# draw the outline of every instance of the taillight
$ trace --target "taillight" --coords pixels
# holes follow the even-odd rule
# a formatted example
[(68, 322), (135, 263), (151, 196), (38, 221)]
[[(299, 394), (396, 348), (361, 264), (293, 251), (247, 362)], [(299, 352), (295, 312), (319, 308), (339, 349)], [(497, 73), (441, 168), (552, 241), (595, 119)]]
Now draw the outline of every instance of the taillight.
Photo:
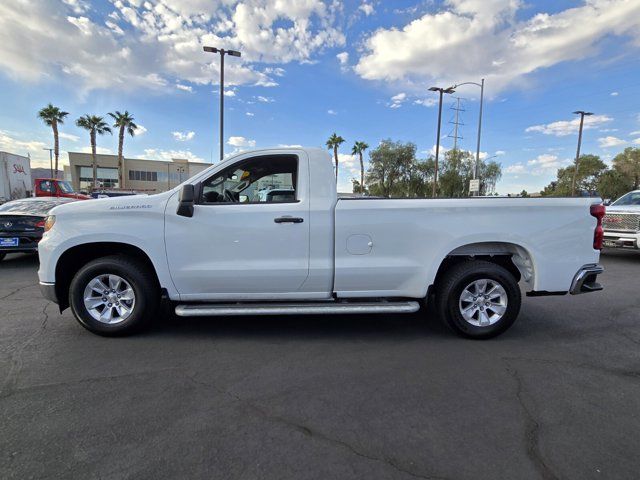
[(36, 228), (44, 228), (45, 224), (45, 221), (43, 220), (36, 222), (35, 225)]
[(604, 205), (600, 204), (596, 204), (590, 206), (590, 214), (597, 219), (597, 224), (594, 232), (593, 249), (601, 250), (603, 247), (604, 232), (602, 224), (603, 218), (605, 214), (606, 209)]

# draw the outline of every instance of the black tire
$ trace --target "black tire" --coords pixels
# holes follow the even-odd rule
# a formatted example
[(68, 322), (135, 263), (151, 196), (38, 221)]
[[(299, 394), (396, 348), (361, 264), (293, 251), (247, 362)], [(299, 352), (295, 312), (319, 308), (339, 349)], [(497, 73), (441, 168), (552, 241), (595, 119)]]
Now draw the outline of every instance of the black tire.
[[(160, 292), (154, 272), (142, 263), (130, 257), (123, 255), (114, 255), (96, 259), (83, 266), (72, 279), (69, 291), (69, 303), (75, 317), (82, 326), (93, 333), (104, 336), (122, 336), (131, 334), (141, 330), (154, 318), (160, 302)], [(135, 293), (135, 303), (132, 311), (128, 317), (119, 323), (111, 324), (104, 323), (92, 317), (84, 303), (84, 291), (89, 282), (96, 277), (105, 274), (115, 274), (128, 282)]]
[[(521, 305), (521, 293), (517, 282), (512, 273), (500, 266), (490, 262), (477, 260), (470, 260), (455, 265), (446, 271), (438, 283), (436, 293), (436, 308), (441, 319), (456, 333), (464, 337), (476, 339), (486, 339), (494, 337), (506, 331), (515, 321), (519, 313)], [(497, 283), (506, 291), (507, 300), (506, 310), (494, 324), (480, 326), (471, 324), (463, 317), (460, 307), (460, 299), (465, 288), (473, 282), (482, 279), (487, 279)]]
[(0, 261), (1, 261), (5, 258), (6, 254), (7, 253), (0, 253)]

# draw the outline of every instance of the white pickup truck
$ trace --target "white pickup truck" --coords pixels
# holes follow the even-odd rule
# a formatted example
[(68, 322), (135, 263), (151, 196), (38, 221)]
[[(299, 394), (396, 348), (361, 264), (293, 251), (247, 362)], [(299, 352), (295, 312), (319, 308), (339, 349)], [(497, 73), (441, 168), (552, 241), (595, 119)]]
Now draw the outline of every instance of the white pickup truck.
[[(363, 198), (338, 199), (331, 159), (323, 149), (283, 148), (242, 153), (213, 166), (170, 191), (155, 195), (103, 199), (55, 207), (46, 223), (46, 233), (39, 245), (41, 289), (45, 297), (59, 304), (61, 311), (70, 306), (77, 320), (88, 330), (105, 336), (130, 333), (155, 319), (161, 299), (171, 301), (178, 316), (386, 313), (416, 312), (424, 302), (432, 302), (437, 312), (455, 332), (467, 337), (488, 338), (504, 332), (517, 318), (521, 303), (520, 283), (529, 296), (571, 294), (602, 290), (595, 277), (603, 271), (598, 262), (602, 239), (603, 206), (597, 198), (540, 198), (397, 199)], [(267, 197), (259, 192), (274, 185), (285, 194)]]

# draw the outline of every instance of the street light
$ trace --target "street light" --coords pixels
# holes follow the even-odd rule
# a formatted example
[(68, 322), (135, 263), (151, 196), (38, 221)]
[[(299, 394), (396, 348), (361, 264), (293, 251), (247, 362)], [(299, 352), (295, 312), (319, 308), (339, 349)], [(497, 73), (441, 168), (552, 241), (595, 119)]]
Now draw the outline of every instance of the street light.
[(52, 153), (54, 149), (50, 148), (43, 148), (43, 150), (49, 151), (50, 155), (50, 178), (54, 178), (53, 175), (53, 162)]
[(575, 189), (578, 169), (582, 137), (584, 121), (584, 117), (593, 115), (593, 112), (579, 111), (574, 111), (573, 113), (580, 116), (580, 120), (578, 141), (576, 157), (575, 161), (574, 172), (572, 182), (572, 187), (571, 192), (572, 196), (575, 196)]
[(478, 178), (480, 148), (481, 133), (483, 105), (484, 79), (481, 79), (481, 83), (473, 82), (466, 82), (454, 85), (450, 88), (457, 88), (460, 86), (469, 84), (470, 85), (474, 85), (480, 87), (481, 91), (479, 112), (478, 129), (477, 139), (476, 162), (473, 177), (474, 179)]
[(220, 160), (222, 161), (224, 154), (224, 58), (226, 54), (236, 57), (240, 57), (242, 52), (231, 50), (219, 49), (215, 47), (203, 46), (203, 51), (210, 53), (219, 53), (221, 58), (220, 77)]
[(444, 88), (438, 87), (430, 87), (429, 91), (439, 92), (439, 104), (438, 115), (437, 134), (436, 145), (435, 166), (434, 181), (432, 191), (432, 197), (435, 198), (437, 190), (438, 171), (439, 149), (440, 145), (441, 125), (442, 103), (443, 95), (444, 93), (451, 94), (455, 92), (453, 87)]

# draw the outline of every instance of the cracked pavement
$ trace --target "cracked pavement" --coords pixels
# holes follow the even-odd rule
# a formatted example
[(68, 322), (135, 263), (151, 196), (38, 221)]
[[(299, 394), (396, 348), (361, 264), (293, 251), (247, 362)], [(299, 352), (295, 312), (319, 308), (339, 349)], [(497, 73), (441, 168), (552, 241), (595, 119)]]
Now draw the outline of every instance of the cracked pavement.
[(0, 265), (0, 478), (90, 478), (317, 479), (635, 479), (640, 468), (640, 300), (637, 287), (640, 255), (633, 252), (609, 252), (602, 256), (604, 292), (587, 295), (525, 299), (519, 321), (504, 335), (489, 342), (462, 340), (422, 314), (401, 316), (376, 316), (188, 319), (160, 318), (151, 330), (135, 337), (110, 339), (94, 336), (77, 325), (68, 310), (59, 316), (56, 306), (41, 298), (37, 285), (37, 257), (10, 254)]

